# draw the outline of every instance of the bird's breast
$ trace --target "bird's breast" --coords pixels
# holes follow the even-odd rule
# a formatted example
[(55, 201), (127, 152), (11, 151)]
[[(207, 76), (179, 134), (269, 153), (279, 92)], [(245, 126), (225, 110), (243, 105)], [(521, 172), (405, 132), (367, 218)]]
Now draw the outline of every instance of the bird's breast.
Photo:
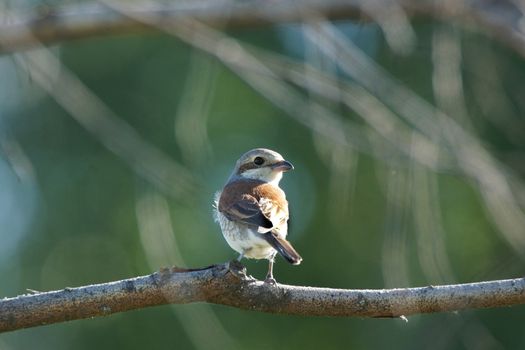
[(268, 258), (273, 255), (275, 251), (268, 242), (261, 237), (253, 228), (243, 224), (231, 221), (224, 215), (218, 211), (216, 211), (216, 217), (221, 229), (223, 235), (229, 246), (236, 251), (243, 254), (246, 258), (261, 259)]

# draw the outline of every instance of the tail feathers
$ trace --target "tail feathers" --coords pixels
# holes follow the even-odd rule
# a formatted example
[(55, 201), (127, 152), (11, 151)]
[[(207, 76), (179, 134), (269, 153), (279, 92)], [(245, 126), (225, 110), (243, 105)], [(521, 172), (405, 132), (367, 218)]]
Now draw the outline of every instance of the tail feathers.
[(290, 263), (294, 265), (298, 265), (302, 262), (302, 258), (288, 241), (284, 239), (274, 236), (271, 232), (263, 235), (266, 241), (275, 249)]

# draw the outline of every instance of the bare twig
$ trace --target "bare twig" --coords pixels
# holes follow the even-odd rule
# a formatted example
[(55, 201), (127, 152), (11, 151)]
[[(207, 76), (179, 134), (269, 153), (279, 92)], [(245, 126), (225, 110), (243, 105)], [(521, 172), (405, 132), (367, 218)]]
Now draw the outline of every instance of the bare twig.
[[(403, 14), (398, 19), (396, 28), (405, 23), (404, 16), (429, 16), (474, 25), (525, 56), (525, 37), (520, 26), (522, 13), (512, 0), (494, 1), (474, 0), (470, 1), (388, 0), (365, 1), (359, 0), (306, 0), (299, 3), (292, 0), (283, 0), (278, 3), (263, 1), (242, 2), (225, 0), (219, 1), (202, 0), (193, 2), (188, 1), (160, 4), (148, 2), (134, 2), (126, 12), (133, 11), (137, 17), (149, 19), (160, 24), (174, 23), (181, 19), (192, 18), (209, 25), (244, 27), (298, 21), (314, 16), (320, 15), (325, 18), (336, 19), (371, 19), (392, 30), (382, 19), (382, 13), (376, 9), (397, 9), (395, 13)], [(149, 30), (154, 29), (97, 2), (89, 2), (62, 7), (60, 9), (41, 7), (37, 13), (0, 25), (0, 35), (2, 43), (0, 53), (13, 52), (42, 43), (52, 44), (73, 39), (104, 35), (111, 35)], [(32, 28), (32, 35), (18, 29), (27, 27)], [(396, 32), (386, 31), (387, 37), (395, 37)], [(411, 42), (409, 36), (405, 41)]]
[[(25, 69), (35, 82), (51, 96), (76, 120), (84, 127), (98, 138), (103, 145), (108, 149), (123, 159), (140, 175), (155, 185), (164, 192), (177, 197), (192, 190), (195, 183), (195, 175), (190, 175), (188, 170), (183, 166), (177, 163), (162, 151), (141, 137), (137, 131), (125, 121), (120, 118), (73, 73), (64, 66), (51, 50), (35, 43), (36, 50), (14, 55), (15, 61), (21, 69)], [(19, 30), (31, 36), (29, 28), (20, 27)], [(0, 45), (4, 44), (0, 34)]]
[(49, 292), (21, 296), (0, 300), (0, 332), (8, 331), (71, 320), (108, 315), (119, 312), (166, 304), (184, 304), (198, 302), (206, 302), (231, 306), (241, 309), (280, 314), (312, 316), (400, 317), (414, 314), (452, 311), (468, 309), (497, 307), (525, 304), (525, 278), (475, 283), (400, 289), (370, 290), (351, 290), (282, 285), (270, 285), (247, 276), (243, 266), (236, 261), (197, 270), (177, 269), (165, 269), (150, 275), (119, 281)]
[[(176, 162), (164, 152), (147, 141), (129, 124), (124, 120), (120, 118), (75, 75), (64, 66), (49, 50), (44, 49), (37, 52), (28, 52), (22, 56), (16, 56), (17, 64), (22, 60), (28, 63), (25, 67), (35, 82), (45, 90), (81, 125), (90, 132), (109, 150), (121, 158), (140, 176), (146, 179), (164, 192), (176, 198), (194, 189), (196, 176), (191, 174), (184, 166)], [(49, 72), (53, 66), (60, 67), (60, 74), (54, 78)]]

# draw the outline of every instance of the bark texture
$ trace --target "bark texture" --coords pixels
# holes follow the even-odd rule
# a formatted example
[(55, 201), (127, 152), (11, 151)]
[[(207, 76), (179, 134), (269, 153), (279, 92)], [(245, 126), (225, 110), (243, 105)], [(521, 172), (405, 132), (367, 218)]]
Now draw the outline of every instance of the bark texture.
[(498, 307), (525, 304), (525, 282), (524, 278), (465, 284), (399, 289), (371, 290), (351, 290), (295, 286), (279, 284), (273, 285), (256, 280), (246, 275), (245, 267), (235, 261), (229, 263), (191, 270), (175, 268), (162, 270), (153, 274), (119, 281), (49, 292), (26, 295), (0, 300), (0, 333), (25, 328), (73, 320), (108, 315), (119, 312), (166, 304), (184, 304), (198, 302), (206, 302), (234, 307), (241, 309), (280, 314), (311, 316), (401, 317), (414, 314), (453, 311), (468, 309)]

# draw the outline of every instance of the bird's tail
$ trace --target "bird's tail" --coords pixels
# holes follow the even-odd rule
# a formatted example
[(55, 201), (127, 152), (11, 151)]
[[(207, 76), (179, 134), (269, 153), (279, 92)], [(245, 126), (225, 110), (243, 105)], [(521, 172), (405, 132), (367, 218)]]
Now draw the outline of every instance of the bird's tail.
[(270, 232), (263, 235), (266, 241), (275, 249), (290, 263), (294, 265), (300, 265), (302, 258), (288, 241), (282, 238), (277, 237)]

